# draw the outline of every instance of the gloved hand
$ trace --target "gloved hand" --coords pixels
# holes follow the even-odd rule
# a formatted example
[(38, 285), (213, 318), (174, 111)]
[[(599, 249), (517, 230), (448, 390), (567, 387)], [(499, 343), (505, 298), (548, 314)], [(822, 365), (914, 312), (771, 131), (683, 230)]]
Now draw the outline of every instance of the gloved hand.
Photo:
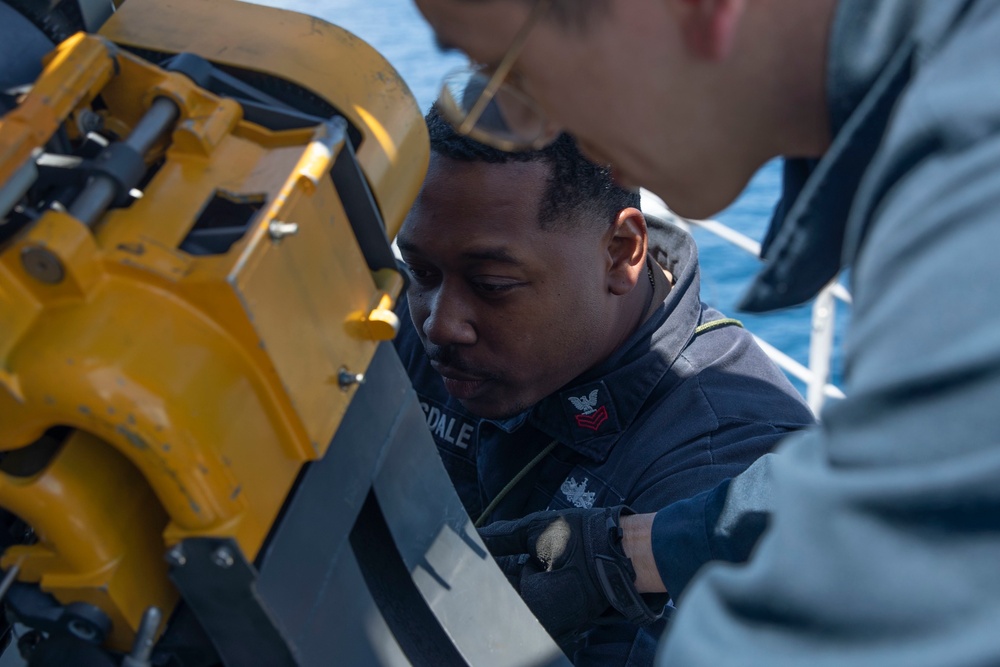
[(641, 625), (660, 618), (644, 602), (634, 587), (635, 573), (630, 560), (622, 553), (620, 519), (621, 513), (634, 514), (628, 507), (621, 506), (613, 508), (575, 509), (534, 513), (518, 520), (496, 522), (480, 529), (480, 536), (531, 610), (551, 635), (558, 640), (579, 629), (612, 607), (632, 622)]

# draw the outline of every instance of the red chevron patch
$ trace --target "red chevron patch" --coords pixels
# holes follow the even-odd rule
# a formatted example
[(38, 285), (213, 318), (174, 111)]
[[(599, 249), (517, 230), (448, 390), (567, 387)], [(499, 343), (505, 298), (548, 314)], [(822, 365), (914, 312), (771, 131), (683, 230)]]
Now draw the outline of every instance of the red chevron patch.
[(580, 414), (575, 416), (576, 422), (579, 427), (595, 431), (608, 419), (606, 406), (602, 405), (595, 411), (588, 415)]

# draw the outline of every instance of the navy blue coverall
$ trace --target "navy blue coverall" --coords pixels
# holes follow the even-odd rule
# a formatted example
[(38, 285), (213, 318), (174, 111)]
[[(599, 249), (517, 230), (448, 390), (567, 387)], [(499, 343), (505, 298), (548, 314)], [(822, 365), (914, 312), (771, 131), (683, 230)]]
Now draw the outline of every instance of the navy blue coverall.
[[(476, 520), (497, 494), (536, 455), (554, 440), (559, 444), (506, 496), (484, 521), (519, 518), (536, 510), (627, 504), (638, 512), (654, 511), (670, 503), (693, 496), (738, 473), (771, 448), (784, 434), (814, 422), (810, 411), (785, 377), (742, 327), (730, 325), (710, 328), (696, 335), (698, 326), (724, 318), (700, 301), (697, 255), (693, 239), (677, 227), (649, 218), (651, 254), (675, 276), (675, 284), (654, 314), (607, 360), (511, 420), (478, 419), (447, 394), (439, 375), (431, 368), (412, 323), (406, 316), (396, 345), (412, 381), (447, 470), (470, 516)], [(642, 631), (625, 622), (593, 626), (572, 657), (577, 665), (651, 665), (657, 640), (666, 621)]]

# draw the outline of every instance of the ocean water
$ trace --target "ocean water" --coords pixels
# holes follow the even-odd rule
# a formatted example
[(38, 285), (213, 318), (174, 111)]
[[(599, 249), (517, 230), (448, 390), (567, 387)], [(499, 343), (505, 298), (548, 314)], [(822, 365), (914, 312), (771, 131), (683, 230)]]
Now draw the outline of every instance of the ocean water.
[[(254, 0), (259, 2), (312, 15), (343, 27), (375, 47), (393, 66), (407, 83), (422, 110), (427, 110), (437, 95), (440, 82), (447, 72), (464, 64), (465, 58), (459, 53), (441, 53), (434, 43), (432, 33), (411, 0)], [(730, 316), (739, 318), (749, 330), (803, 364), (807, 364), (811, 318), (811, 304), (762, 315), (739, 313), (735, 306), (760, 266), (759, 260), (709, 233), (695, 229), (694, 234), (699, 247), (702, 270), (702, 299)], [(737, 201), (715, 218), (758, 241), (763, 239), (781, 187), (781, 164), (776, 160), (759, 171)], [(838, 302), (832, 380), (839, 382), (842, 365), (842, 338), (849, 307)], [(804, 385), (795, 381), (801, 391)]]

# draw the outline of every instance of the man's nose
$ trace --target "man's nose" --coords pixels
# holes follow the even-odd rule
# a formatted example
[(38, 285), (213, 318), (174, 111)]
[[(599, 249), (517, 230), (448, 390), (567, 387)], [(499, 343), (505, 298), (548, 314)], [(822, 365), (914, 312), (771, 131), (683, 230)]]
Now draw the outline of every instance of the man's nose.
[(423, 331), (428, 341), (434, 345), (443, 347), (451, 345), (473, 345), (477, 339), (472, 310), (454, 290), (445, 288), (442, 284), (430, 302), (430, 311), (422, 326)]

